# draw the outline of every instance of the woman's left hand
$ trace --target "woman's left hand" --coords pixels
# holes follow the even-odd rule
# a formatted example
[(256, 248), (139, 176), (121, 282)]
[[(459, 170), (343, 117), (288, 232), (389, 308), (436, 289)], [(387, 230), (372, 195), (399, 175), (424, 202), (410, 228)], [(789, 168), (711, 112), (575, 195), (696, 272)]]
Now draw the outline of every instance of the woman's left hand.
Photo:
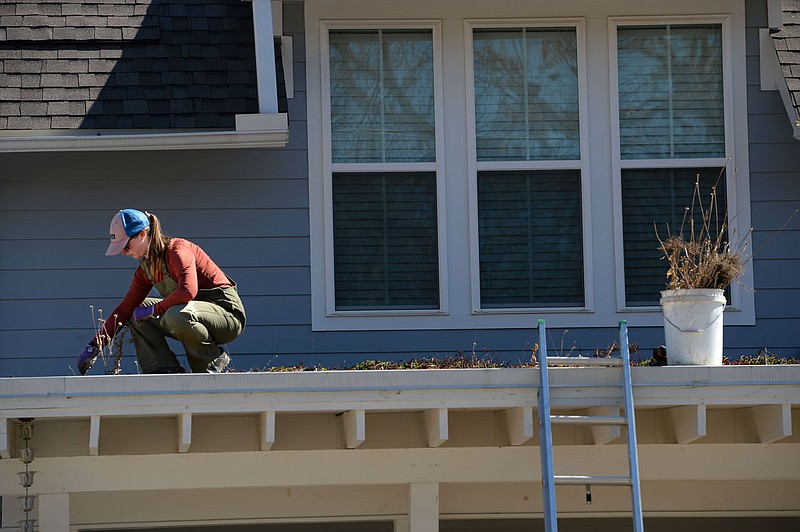
[(133, 319), (138, 321), (142, 319), (153, 315), (154, 311), (154, 304), (149, 306), (141, 306), (134, 309), (133, 315)]

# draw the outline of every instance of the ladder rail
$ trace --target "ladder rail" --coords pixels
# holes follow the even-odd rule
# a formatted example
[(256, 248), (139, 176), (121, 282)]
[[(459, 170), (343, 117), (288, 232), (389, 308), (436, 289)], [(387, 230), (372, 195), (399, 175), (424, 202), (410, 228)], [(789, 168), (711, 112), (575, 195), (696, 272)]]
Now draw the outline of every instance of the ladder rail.
[(631, 481), (631, 494), (634, 525), (634, 532), (644, 532), (640, 484), (638, 461), (638, 446), (636, 433), (630, 359), (627, 324), (624, 319), (620, 323), (620, 349), (623, 360), (623, 379), (625, 403), (625, 416), (627, 420), (627, 438), (629, 469)]
[(552, 451), (552, 429), (550, 419), (550, 403), (546, 337), (544, 320), (538, 320), (540, 363), (540, 384), (538, 396), (538, 403), (540, 438), (540, 447), (543, 499), (544, 521), (545, 532), (557, 532), (557, 521), (554, 470)]
[[(620, 345), (621, 359), (602, 359), (582, 357), (547, 357), (545, 324), (544, 320), (538, 320), (540, 383), (538, 401), (544, 518), (545, 532), (557, 532), (557, 513), (555, 485), (586, 485), (588, 490), (590, 485), (627, 486), (631, 488), (633, 528), (634, 532), (644, 532), (642, 510), (635, 421), (627, 324), (625, 320), (619, 321)], [(628, 476), (555, 475), (553, 459), (552, 424), (571, 425), (625, 425), (627, 429)], [(550, 365), (587, 366), (621, 366), (625, 416), (564, 416), (551, 414), (550, 391), (548, 369)]]

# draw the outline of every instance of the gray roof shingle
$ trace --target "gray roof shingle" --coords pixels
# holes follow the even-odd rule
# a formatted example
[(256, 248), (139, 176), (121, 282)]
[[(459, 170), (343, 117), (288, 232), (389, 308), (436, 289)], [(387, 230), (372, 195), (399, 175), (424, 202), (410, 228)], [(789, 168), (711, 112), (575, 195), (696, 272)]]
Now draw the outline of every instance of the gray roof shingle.
[(781, 30), (771, 35), (777, 52), (779, 62), (788, 87), (795, 113), (794, 120), (800, 120), (800, 0), (782, 0), (783, 16), (783, 26)]
[(48, 129), (93, 129), (234, 128), (235, 114), (258, 113), (254, 40), (251, 4), (240, 0), (20, 0), (0, 4), (0, 129), (23, 130)]

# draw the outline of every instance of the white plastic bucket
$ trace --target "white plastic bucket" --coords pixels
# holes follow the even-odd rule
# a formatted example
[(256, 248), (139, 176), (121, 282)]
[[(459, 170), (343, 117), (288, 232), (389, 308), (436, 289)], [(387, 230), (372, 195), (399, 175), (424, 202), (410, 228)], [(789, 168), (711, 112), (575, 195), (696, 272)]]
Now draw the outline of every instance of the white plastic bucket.
[(669, 365), (722, 365), (723, 347), (723, 316), (726, 300), (723, 289), (678, 289), (662, 291), (661, 303), (664, 319), (665, 343)]

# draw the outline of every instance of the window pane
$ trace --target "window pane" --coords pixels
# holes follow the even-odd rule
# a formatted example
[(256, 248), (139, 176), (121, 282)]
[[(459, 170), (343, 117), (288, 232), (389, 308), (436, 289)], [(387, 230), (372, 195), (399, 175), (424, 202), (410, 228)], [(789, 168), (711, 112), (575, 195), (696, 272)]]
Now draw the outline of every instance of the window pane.
[(434, 309), (439, 307), (438, 252), (436, 199), (436, 179), (434, 173), (339, 173), (333, 175), (333, 210), (335, 297), (337, 310), (403, 309)]
[(699, 157), (724, 157), (725, 151), (721, 25), (705, 26), (672, 26), (619, 28), (617, 33), (620, 137), (622, 159), (694, 158)]
[(528, 171), (478, 172), (478, 194), (481, 308), (493, 308), (564, 306), (584, 306), (583, 265), (581, 219), (580, 174), (578, 170), (560, 171)]
[(685, 239), (690, 236), (689, 216), (684, 220), (686, 209), (692, 207), (695, 182), (699, 175), (702, 198), (694, 202), (693, 217), (696, 223), (700, 223), (701, 216), (699, 207), (702, 201), (703, 209), (708, 210), (712, 186), (717, 185), (717, 201), (716, 212), (720, 213), (719, 222), (721, 226), (727, 213), (725, 177), (719, 178), (720, 169), (707, 168), (699, 169), (622, 170), (622, 201), (626, 302), (627, 306), (642, 306), (659, 305), (660, 291), (666, 288), (667, 280), (666, 276), (667, 264), (661, 257), (656, 230), (663, 240), (669, 233), (678, 235), (682, 229)]
[(577, 49), (575, 28), (544, 29), (511, 28), (507, 29), (477, 29), (473, 31), (477, 157), (479, 161), (506, 160), (576, 160), (580, 158), (578, 110)]
[(435, 160), (435, 151), (432, 30), (338, 30), (330, 32), (330, 78), (332, 158), (333, 162), (423, 162)]

